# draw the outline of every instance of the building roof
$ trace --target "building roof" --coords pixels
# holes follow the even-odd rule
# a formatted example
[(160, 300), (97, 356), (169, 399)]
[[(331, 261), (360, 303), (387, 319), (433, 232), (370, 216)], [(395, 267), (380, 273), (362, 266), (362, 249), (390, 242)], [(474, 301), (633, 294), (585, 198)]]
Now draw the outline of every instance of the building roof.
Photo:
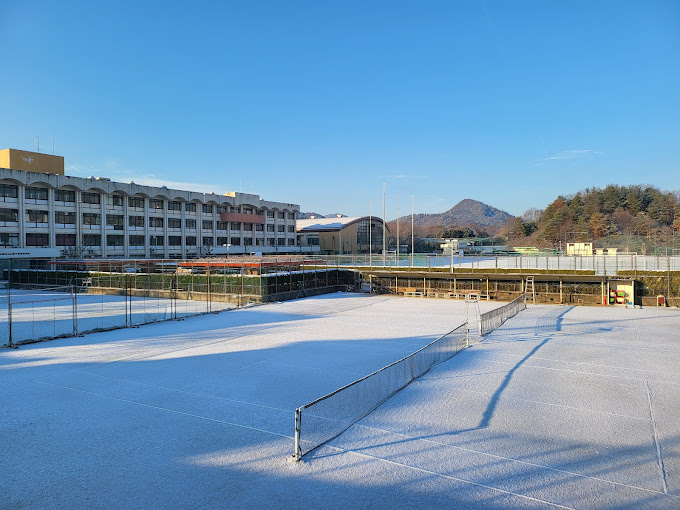
[[(311, 232), (334, 231), (338, 231), (352, 224), (361, 220), (368, 220), (370, 216), (364, 216), (360, 217), (335, 217), (327, 218), (297, 219), (296, 222), (296, 228), (298, 232)], [(371, 218), (382, 223), (382, 219), (373, 215)]]

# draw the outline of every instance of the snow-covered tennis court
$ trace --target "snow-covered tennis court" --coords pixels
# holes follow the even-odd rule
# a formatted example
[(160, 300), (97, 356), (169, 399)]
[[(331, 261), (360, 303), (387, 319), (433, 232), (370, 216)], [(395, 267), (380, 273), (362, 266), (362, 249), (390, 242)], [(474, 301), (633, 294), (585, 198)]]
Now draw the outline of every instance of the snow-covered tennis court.
[[(307, 455), (302, 463), (290, 463), (295, 408), (416, 350), (464, 321), (464, 303), (459, 301), (341, 293), (58, 340), (0, 351), (0, 440), (2, 444), (0, 490), (7, 508), (197, 508), (202, 507), (411, 508), (677, 508), (680, 502), (680, 315), (677, 310), (531, 306), (477, 344), (430, 371), (338, 438)], [(499, 304), (482, 302), (482, 312)]]
[[(208, 303), (206, 301), (135, 296), (118, 295), (97, 294), (83, 292), (74, 295), (69, 288), (65, 287), (58, 290), (35, 290), (13, 289), (10, 297), (5, 288), (0, 295), (0, 340), (9, 338), (10, 317), (8, 303), (12, 303), (11, 319), (13, 342), (18, 343), (47, 338), (53, 338), (98, 330), (110, 329), (161, 321), (236, 307), (235, 303), (215, 301)], [(0, 341), (0, 345), (4, 345), (6, 341)]]

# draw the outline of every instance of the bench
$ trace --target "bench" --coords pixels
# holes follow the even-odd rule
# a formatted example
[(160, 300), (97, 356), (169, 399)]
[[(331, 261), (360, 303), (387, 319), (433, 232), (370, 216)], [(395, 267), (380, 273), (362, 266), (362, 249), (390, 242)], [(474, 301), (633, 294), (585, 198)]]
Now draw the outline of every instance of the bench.
[(407, 287), (408, 288), (404, 288), (403, 293), (404, 296), (409, 297), (423, 297), (425, 293), (417, 291), (417, 288)]

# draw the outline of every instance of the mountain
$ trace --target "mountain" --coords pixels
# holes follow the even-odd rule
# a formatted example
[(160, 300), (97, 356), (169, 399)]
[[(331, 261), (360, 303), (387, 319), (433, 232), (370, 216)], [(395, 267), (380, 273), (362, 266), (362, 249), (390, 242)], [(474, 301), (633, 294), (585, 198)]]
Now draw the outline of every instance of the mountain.
[(318, 213), (312, 212), (298, 212), (295, 219), (302, 219), (321, 218), (334, 218), (347, 217), (346, 215), (339, 213), (330, 214), (324, 215)]
[(322, 218), (325, 216), (314, 212), (298, 212), (296, 215), (296, 219), (309, 219), (313, 217), (316, 218)]
[[(427, 231), (436, 236), (438, 230), (442, 230), (453, 227), (469, 227), (477, 233), (485, 231), (492, 236), (508, 222), (513, 216), (506, 212), (478, 201), (470, 199), (464, 199), (447, 211), (437, 214), (415, 214), (413, 220), (417, 231)], [(407, 222), (410, 226), (411, 215), (400, 217), (400, 222)]]

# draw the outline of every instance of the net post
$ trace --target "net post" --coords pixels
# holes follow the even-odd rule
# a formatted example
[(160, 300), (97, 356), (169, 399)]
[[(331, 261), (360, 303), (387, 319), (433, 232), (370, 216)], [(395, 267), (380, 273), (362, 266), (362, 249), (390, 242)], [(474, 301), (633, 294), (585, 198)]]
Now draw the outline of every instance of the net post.
[(74, 282), (71, 287), (72, 298), (73, 308), (73, 335), (76, 336), (78, 335), (78, 330), (77, 307), (77, 290), (75, 282)]
[(302, 408), (297, 408), (295, 412), (295, 451), (293, 457), (296, 462), (300, 460), (302, 456), (301, 446), (300, 444), (301, 422)]

